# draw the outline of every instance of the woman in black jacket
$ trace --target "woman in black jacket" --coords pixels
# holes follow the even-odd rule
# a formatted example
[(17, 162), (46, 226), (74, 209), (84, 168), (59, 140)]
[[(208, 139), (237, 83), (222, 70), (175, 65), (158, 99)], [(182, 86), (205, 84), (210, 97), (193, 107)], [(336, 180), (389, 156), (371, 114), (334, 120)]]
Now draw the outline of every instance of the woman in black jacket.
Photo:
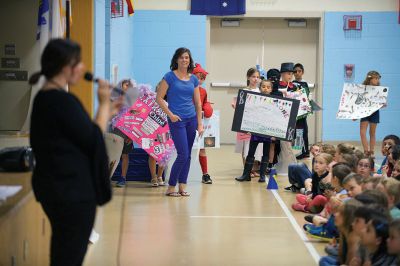
[(68, 40), (54, 39), (49, 42), (45, 48), (41, 57), (41, 71), (31, 76), (29, 83), (33, 84), (37, 83), (41, 75), (47, 80), (34, 99), (31, 120), (30, 140), (36, 159), (36, 166), (33, 173), (32, 182), (33, 190), (36, 198), (40, 203), (49, 219), (52, 228), (51, 247), (51, 265), (81, 265), (87, 249), (88, 240), (95, 220), (96, 206), (103, 204), (111, 199), (111, 192), (108, 167), (108, 161), (104, 143), (103, 136), (112, 108), (110, 100), (110, 86), (105, 80), (99, 80), (98, 92), (99, 106), (94, 122), (84, 109), (78, 98), (67, 92), (67, 85), (75, 85), (81, 80), (84, 70), (84, 66), (81, 60), (81, 50), (78, 44)]

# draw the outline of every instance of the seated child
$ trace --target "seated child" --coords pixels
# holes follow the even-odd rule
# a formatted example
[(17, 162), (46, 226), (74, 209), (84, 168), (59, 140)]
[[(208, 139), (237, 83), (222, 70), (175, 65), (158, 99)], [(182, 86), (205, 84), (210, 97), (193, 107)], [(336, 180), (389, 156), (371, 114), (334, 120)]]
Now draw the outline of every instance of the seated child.
[(381, 216), (375, 216), (368, 222), (367, 227), (361, 238), (361, 243), (366, 249), (368, 253), (367, 265), (395, 265), (396, 257), (392, 256), (387, 253), (387, 239), (389, 235), (389, 217), (383, 215)]
[(391, 222), (389, 226), (389, 237), (387, 240), (387, 250), (388, 254), (396, 257), (395, 263), (392, 265), (400, 265), (400, 221), (399, 219)]
[[(311, 181), (311, 177), (312, 173), (309, 169), (305, 163), (297, 163), (295, 164), (289, 164), (288, 169), (288, 176), (291, 186), (286, 187), (285, 190), (289, 191), (296, 192), (303, 188), (307, 191), (311, 191), (311, 182), (309, 182), (307, 182), (307, 187), (305, 187), (305, 180), (310, 179), (310, 181)], [(313, 144), (311, 147), (310, 151), (313, 157), (312, 162), (312, 166), (313, 166), (315, 158), (320, 152), (320, 145), (318, 144)]]
[(362, 181), (362, 190), (364, 191), (369, 190), (373, 190), (377, 188), (377, 187), (381, 182), (384, 178), (382, 177), (376, 176), (374, 176), (372, 177), (363, 178)]
[(388, 202), (388, 206), (390, 213), (391, 218), (394, 219), (400, 219), (400, 209), (396, 206), (400, 201), (400, 181), (397, 180), (393, 178), (388, 178), (384, 180), (383, 179), (382, 184), (383, 185), (382, 192), (387, 196)]
[(347, 164), (343, 163), (339, 163), (334, 165), (332, 169), (332, 175), (333, 177), (331, 183), (333, 188), (325, 187), (324, 196), (329, 200), (322, 212), (317, 215), (309, 215), (305, 216), (306, 221), (308, 221), (316, 225), (320, 225), (328, 222), (328, 218), (332, 215), (334, 208), (342, 204), (342, 202), (348, 198), (347, 191), (343, 187), (343, 180), (351, 173), (351, 169)]
[(369, 156), (365, 155), (358, 161), (357, 166), (357, 170), (356, 172), (365, 178), (367, 178), (373, 175), (374, 165), (374, 160)]
[(381, 164), (380, 168), (378, 169), (376, 174), (378, 175), (382, 175), (382, 169), (386, 164), (387, 166), (387, 161), (389, 153), (389, 151), (392, 146), (399, 145), (400, 143), (400, 139), (398, 136), (394, 135), (388, 135), (384, 137), (381, 148), (382, 155), (385, 156), (384, 159)]
[(349, 197), (353, 198), (358, 195), (362, 193), (362, 181), (363, 177), (361, 175), (353, 173), (354, 174), (349, 174), (349, 175), (345, 177), (342, 183), (343, 186), (346, 190)]
[(312, 187), (311, 194), (307, 195), (298, 194), (296, 197), (297, 202), (292, 205), (293, 209), (298, 211), (309, 212), (317, 213), (321, 211), (325, 205), (327, 201), (326, 197), (322, 196), (323, 191), (321, 191), (321, 183), (328, 183), (323, 179), (329, 174), (328, 170), (328, 166), (332, 161), (332, 156), (325, 153), (321, 153), (315, 157), (314, 170), (312, 177)]

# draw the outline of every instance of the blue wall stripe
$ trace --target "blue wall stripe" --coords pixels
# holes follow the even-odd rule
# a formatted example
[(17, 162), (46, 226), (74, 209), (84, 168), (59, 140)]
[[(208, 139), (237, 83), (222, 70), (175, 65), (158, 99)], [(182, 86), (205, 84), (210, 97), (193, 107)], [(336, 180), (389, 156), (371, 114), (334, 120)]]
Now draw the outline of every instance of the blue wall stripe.
[[(400, 115), (400, 91), (397, 87), (400, 82), (400, 72), (398, 68), (400, 57), (400, 26), (398, 23), (398, 12), (363, 12), (359, 13), (339, 12), (326, 12), (325, 17), (324, 44), (324, 55), (323, 110), (323, 140), (330, 140), (334, 141), (347, 140), (359, 140), (359, 121), (355, 122), (346, 120), (336, 120), (336, 114), (344, 81), (344, 64), (355, 64), (355, 83), (362, 83), (368, 70), (377, 70), (382, 75), (381, 84), (390, 87), (388, 107), (381, 110), (381, 122), (378, 126), (377, 133), (377, 140), (381, 140), (387, 134), (400, 134), (400, 123), (395, 123)], [(363, 28), (356, 38), (351, 38), (347, 37), (343, 30), (343, 15), (362, 15), (363, 23)]]

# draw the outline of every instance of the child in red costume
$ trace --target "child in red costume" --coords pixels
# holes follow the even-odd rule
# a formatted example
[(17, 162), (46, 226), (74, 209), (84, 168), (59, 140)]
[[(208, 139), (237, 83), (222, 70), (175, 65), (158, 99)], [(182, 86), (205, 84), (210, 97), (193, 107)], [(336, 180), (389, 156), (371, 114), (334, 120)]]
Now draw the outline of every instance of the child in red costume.
[[(195, 64), (195, 68), (194, 68), (192, 73), (198, 78), (200, 86), (199, 89), (200, 93), (200, 97), (202, 108), (203, 113), (205, 118), (209, 118), (212, 116), (213, 112), (210, 102), (207, 101), (207, 94), (206, 90), (202, 87), (201, 86), (204, 81), (205, 80), (208, 73), (202, 68), (200, 64)], [(203, 175), (202, 178), (202, 183), (207, 184), (212, 184), (212, 180), (209, 174), (208, 175), (206, 150), (203, 148), (204, 149), (200, 149), (199, 158), (199, 160), (201, 167)]]

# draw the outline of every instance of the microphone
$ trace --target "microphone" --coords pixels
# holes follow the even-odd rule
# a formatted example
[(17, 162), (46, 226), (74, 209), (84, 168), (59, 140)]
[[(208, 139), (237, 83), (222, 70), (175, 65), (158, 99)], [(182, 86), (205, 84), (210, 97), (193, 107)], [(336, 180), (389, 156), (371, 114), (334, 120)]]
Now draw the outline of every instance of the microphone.
[(90, 72), (86, 72), (84, 75), (84, 79), (87, 81), (98, 83), (99, 79), (98, 78), (94, 78), (93, 74)]
[[(97, 83), (99, 82), (99, 78), (94, 77), (92, 73), (88, 71), (84, 75), (84, 79), (87, 81)], [(112, 87), (112, 89), (116, 92), (121, 95), (124, 95), (125, 93), (126, 92), (121, 89), (116, 87)]]

